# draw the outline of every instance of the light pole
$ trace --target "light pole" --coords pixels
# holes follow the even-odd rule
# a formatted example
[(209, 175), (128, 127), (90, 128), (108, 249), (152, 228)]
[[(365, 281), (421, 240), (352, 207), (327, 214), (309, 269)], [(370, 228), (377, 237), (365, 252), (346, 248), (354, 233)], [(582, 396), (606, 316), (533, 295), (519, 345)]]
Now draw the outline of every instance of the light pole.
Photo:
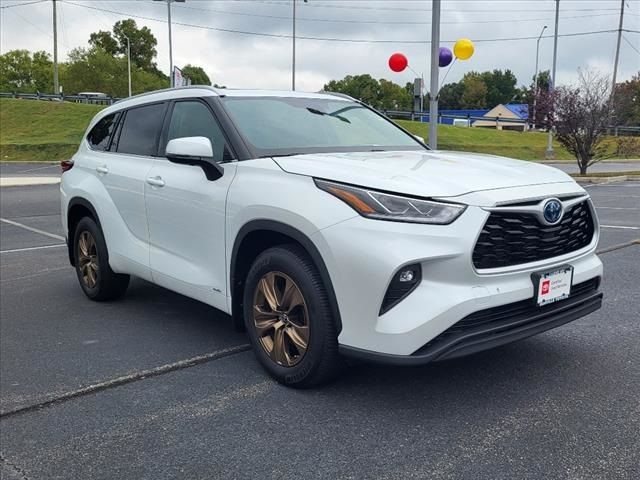
[(53, 0), (53, 48), (54, 70), (54, 76), (53, 80), (54, 84), (54, 94), (59, 96), (60, 92), (59, 89), (58, 66), (58, 59), (57, 36), (57, 11), (56, 0)]
[(186, 0), (153, 0), (156, 1), (166, 1), (167, 5), (167, 10), (168, 32), (169, 50), (170, 72), (170, 86), (174, 87), (173, 63), (172, 48), (172, 39), (171, 16), (171, 2), (177, 2), (184, 3)]
[(439, 48), (440, 26), (440, 14), (441, 0), (432, 0), (432, 15), (431, 48), (430, 97), (429, 124), (429, 145), (431, 149), (437, 149), (438, 104), (439, 72)]
[(130, 40), (128, 36), (124, 35), (123, 35), (125, 38), (127, 42), (127, 52), (128, 74), (128, 96), (131, 97), (132, 95), (131, 71), (131, 66), (130, 45)]
[[(296, 8), (297, 0), (292, 0), (292, 35), (292, 90), (295, 91), (296, 89)], [(302, 0), (306, 3), (307, 3), (307, 0)]]
[[(554, 43), (552, 71), (549, 88), (550, 95), (552, 95), (555, 88), (556, 76), (557, 52), (559, 17), (559, 0), (556, 0), (555, 20)], [(553, 159), (554, 155), (553, 146), (553, 137), (552, 126), (549, 124), (548, 133), (547, 149), (544, 156), (548, 159)], [(552, 116), (552, 112), (548, 112), (548, 116)], [(551, 97), (551, 101), (553, 102), (553, 97)]]
[(535, 129), (536, 119), (536, 107), (538, 92), (538, 71), (539, 49), (540, 41), (543, 34), (547, 27), (547, 25), (544, 25), (539, 36), (537, 40), (536, 53), (535, 69), (534, 78), (534, 88), (533, 111), (533, 124), (532, 122), (533, 129)]

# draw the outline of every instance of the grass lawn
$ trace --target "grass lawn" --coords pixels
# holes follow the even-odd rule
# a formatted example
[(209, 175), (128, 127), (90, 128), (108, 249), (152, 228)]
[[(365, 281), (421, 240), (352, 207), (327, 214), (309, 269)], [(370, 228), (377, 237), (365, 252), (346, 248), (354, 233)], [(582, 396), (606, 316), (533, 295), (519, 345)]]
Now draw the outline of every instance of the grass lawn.
[(77, 149), (83, 134), (90, 120), (104, 106), (60, 102), (13, 99), (2, 98), (0, 102), (0, 160), (46, 161), (66, 159), (71, 157)]
[[(525, 160), (544, 160), (547, 143), (547, 134), (538, 132), (523, 132), (467, 127), (457, 127), (446, 125), (438, 125), (438, 148), (445, 150), (458, 150), (493, 154)], [(429, 123), (414, 122), (406, 120), (397, 120), (397, 123), (413, 133), (423, 137), (428, 142), (428, 135)], [(573, 156), (567, 152), (564, 148), (554, 141), (555, 160), (574, 160)]]

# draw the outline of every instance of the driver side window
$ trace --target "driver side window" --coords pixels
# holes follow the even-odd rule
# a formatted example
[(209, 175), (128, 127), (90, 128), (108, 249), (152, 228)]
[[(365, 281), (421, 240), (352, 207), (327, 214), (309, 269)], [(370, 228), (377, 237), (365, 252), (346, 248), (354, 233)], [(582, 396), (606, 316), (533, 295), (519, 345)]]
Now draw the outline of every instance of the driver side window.
[(167, 141), (177, 138), (199, 136), (208, 137), (212, 144), (214, 161), (219, 162), (232, 160), (233, 158), (224, 138), (222, 131), (217, 122), (207, 107), (201, 101), (181, 101), (175, 103), (172, 114), (168, 130)]

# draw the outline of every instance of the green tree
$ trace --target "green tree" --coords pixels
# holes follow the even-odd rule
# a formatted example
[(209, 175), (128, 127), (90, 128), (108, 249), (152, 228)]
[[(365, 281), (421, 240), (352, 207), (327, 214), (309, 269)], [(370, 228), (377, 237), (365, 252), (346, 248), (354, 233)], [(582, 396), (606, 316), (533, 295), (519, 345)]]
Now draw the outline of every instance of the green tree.
[(440, 89), (438, 97), (440, 109), (460, 109), (462, 108), (461, 104), (462, 96), (464, 92), (464, 84), (461, 82), (456, 82), (452, 83), (446, 84)]
[(192, 85), (212, 85), (211, 80), (202, 67), (189, 64), (182, 68), (183, 75), (190, 78)]
[(90, 35), (89, 44), (93, 47), (97, 47), (112, 55), (127, 55), (127, 37), (130, 41), (131, 59), (132, 63), (138, 67), (151, 72), (157, 72), (157, 66), (154, 60), (157, 54), (157, 40), (149, 28), (145, 26), (138, 28), (134, 19), (126, 19), (114, 23), (113, 32), (103, 31), (94, 32)]
[(43, 93), (53, 93), (53, 64), (48, 53), (43, 51), (39, 51), (32, 53), (26, 50), (11, 50), (0, 56), (0, 90), (5, 91), (34, 93), (37, 91)]
[(412, 93), (409, 92), (407, 86), (403, 87), (385, 79), (376, 80), (368, 74), (350, 75), (341, 80), (332, 80), (325, 85), (323, 89), (326, 91), (342, 93), (346, 94), (360, 100), (377, 109), (394, 109), (410, 110), (412, 107)]
[(631, 80), (616, 84), (614, 99), (615, 111), (615, 123), (618, 125), (632, 125), (636, 126), (640, 125), (640, 72), (633, 76)]
[(517, 88), (517, 79), (513, 73), (508, 69), (504, 71), (495, 69), (491, 72), (487, 71), (480, 74), (482, 79), (485, 84), (487, 89), (486, 98), (486, 106), (492, 108), (500, 104), (509, 104), (519, 99), (519, 92)]
[(466, 109), (478, 109), (487, 107), (487, 87), (483, 80), (482, 75), (476, 72), (470, 72), (465, 74), (461, 82), (463, 86), (462, 94), (460, 98), (460, 107)]

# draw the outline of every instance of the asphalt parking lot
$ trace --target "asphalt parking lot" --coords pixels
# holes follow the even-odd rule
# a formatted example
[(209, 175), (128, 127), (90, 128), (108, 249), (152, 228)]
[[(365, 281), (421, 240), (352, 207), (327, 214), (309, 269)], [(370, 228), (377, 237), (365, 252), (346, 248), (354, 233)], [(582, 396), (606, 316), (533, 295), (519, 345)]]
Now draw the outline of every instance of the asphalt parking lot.
[(133, 281), (124, 300), (106, 304), (92, 303), (83, 296), (62, 244), (57, 185), (1, 188), (0, 193), (0, 411), (1, 479), (320, 478), (493, 478), (640, 479), (640, 244), (630, 243), (640, 238), (640, 182), (626, 182), (589, 186), (603, 227), (599, 246), (605, 266), (604, 307), (594, 314), (533, 338), (469, 357), (415, 368), (396, 368), (365, 364), (351, 365), (336, 383), (317, 390), (295, 391), (270, 381), (247, 349), (245, 335), (234, 332), (229, 318), (204, 305), (142, 281)]

